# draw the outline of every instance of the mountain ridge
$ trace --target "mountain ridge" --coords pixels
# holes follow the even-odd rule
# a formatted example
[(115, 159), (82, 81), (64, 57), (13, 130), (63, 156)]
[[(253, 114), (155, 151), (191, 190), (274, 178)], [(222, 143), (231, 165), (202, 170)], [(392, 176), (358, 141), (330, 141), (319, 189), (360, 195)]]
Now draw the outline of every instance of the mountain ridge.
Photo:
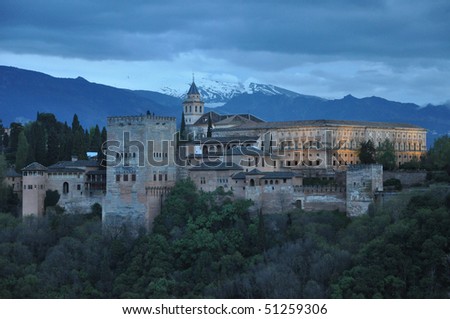
[[(75, 112), (84, 126), (105, 125), (107, 116), (144, 114), (148, 111), (153, 113), (181, 118), (181, 98), (154, 91), (124, 89), (91, 82), (80, 76), (76, 78), (58, 78), (39, 72), (4, 66), (0, 66), (0, 118), (6, 126), (20, 118), (33, 120), (38, 112), (52, 112), (61, 120), (70, 123)], [(276, 86), (249, 82), (247, 88), (242, 84), (239, 93), (231, 87), (222, 92), (216, 88), (217, 100), (222, 99), (221, 106), (205, 109), (224, 114), (243, 113), (251, 113), (267, 121), (305, 120), (316, 119), (357, 120), (408, 123), (428, 128), (430, 139), (450, 132), (450, 107), (446, 105), (429, 105), (422, 107), (416, 104), (391, 101), (375, 96), (360, 98), (349, 95), (339, 99), (326, 99), (297, 93)], [(208, 89), (199, 87), (200, 92)]]

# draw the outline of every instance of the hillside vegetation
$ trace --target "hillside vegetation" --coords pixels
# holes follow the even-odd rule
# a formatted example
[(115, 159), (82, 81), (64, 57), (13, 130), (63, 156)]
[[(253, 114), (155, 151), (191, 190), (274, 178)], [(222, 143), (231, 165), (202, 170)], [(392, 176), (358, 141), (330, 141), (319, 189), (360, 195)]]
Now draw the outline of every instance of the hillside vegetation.
[(248, 212), (249, 201), (234, 200), (231, 195), (220, 190), (213, 193), (198, 192), (190, 180), (178, 183), (166, 202), (163, 211), (156, 220), (152, 234), (142, 232), (138, 237), (131, 236), (126, 228), (114, 235), (103, 233), (99, 216), (95, 214), (77, 215), (51, 214), (39, 219), (18, 219), (8, 214), (0, 214), (0, 297), (5, 298), (338, 298), (447, 298), (450, 291), (450, 195), (447, 188), (437, 188), (426, 193), (412, 194), (380, 209), (373, 209), (369, 215), (351, 219), (340, 213), (332, 212), (307, 213), (302, 211), (293, 211), (287, 214), (251, 216)]

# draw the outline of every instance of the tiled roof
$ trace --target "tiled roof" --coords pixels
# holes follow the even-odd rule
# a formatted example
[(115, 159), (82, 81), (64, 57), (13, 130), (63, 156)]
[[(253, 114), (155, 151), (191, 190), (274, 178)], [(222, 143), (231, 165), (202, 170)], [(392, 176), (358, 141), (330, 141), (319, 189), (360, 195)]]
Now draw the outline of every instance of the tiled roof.
[(15, 169), (11, 168), (8, 168), (5, 174), (6, 177), (22, 177), (22, 175), (16, 172)]
[(48, 170), (49, 173), (84, 173), (84, 170), (79, 168), (65, 167), (49, 167)]
[(235, 174), (232, 177), (232, 179), (244, 179), (245, 181), (246, 176), (247, 175), (243, 172), (239, 172)]
[(189, 90), (187, 94), (189, 95), (191, 94), (195, 94), (199, 95), (200, 94), (195, 83), (196, 82), (192, 82), (192, 83)]
[(263, 151), (255, 147), (251, 146), (250, 147), (244, 146), (237, 146), (239, 147), (234, 147), (226, 151), (226, 155), (242, 155), (257, 156), (261, 156), (263, 155)]
[(213, 161), (211, 162), (202, 162), (199, 166), (195, 166), (189, 170), (195, 171), (218, 170), (242, 170), (242, 167), (234, 163), (230, 162)]
[(377, 122), (360, 121), (338, 120), (300, 120), (298, 121), (268, 122), (252, 123), (243, 124), (237, 128), (216, 128), (215, 131), (249, 130), (258, 129), (272, 129), (294, 127), (306, 127), (310, 126), (327, 127), (352, 126), (366, 127), (381, 128), (399, 128), (424, 129), (416, 125), (401, 123)]
[(47, 167), (46, 167), (41, 164), (37, 162), (33, 162), (22, 169), (22, 171), (30, 170), (37, 171), (47, 171)]
[(254, 169), (249, 172), (245, 174), (247, 175), (261, 175), (265, 174), (257, 169)]
[(233, 121), (237, 124), (243, 125), (245, 123), (260, 123), (265, 121), (251, 114), (219, 114), (213, 111), (205, 113), (192, 125), (196, 126), (203, 125), (208, 125), (208, 119), (210, 115), (212, 124), (217, 125), (228, 125), (234, 122)]
[(233, 142), (246, 143), (255, 142), (260, 138), (257, 136), (232, 136), (230, 137), (211, 137), (203, 138), (198, 141), (201, 144), (215, 144), (220, 143), (224, 144)]
[(74, 167), (72, 168), (79, 167), (96, 167), (98, 166), (98, 162), (95, 160), (79, 160), (75, 161), (62, 161), (56, 163), (48, 167), (51, 169), (58, 168), (65, 168)]
[(192, 125), (208, 125), (208, 120), (209, 116), (211, 116), (211, 120), (213, 124), (222, 120), (223, 118), (223, 116), (215, 112), (211, 111), (206, 113), (205, 113)]
[(246, 117), (239, 115), (232, 115), (220, 121), (215, 123), (215, 126), (218, 127), (222, 125), (240, 125), (253, 123), (255, 122)]

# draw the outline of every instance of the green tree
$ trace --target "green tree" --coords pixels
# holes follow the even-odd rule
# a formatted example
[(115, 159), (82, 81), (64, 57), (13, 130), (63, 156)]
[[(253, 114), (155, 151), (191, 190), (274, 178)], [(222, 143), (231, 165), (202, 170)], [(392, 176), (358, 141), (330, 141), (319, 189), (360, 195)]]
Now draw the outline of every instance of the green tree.
[(212, 135), (212, 128), (213, 130), (212, 122), (211, 113), (209, 113), (208, 120), (207, 136), (207, 137), (211, 137)]
[(44, 208), (55, 206), (56, 206), (60, 198), (60, 194), (59, 194), (58, 190), (48, 190), (47, 189), (46, 194), (44, 201)]
[(4, 137), (5, 134), (6, 136), (5, 128), (3, 127), (3, 123), (1, 119), (0, 120), (0, 153), (3, 153), (4, 148), (7, 148), (4, 145), (3, 141)]
[(10, 125), (11, 130), (10, 132), (9, 145), (10, 151), (15, 152), (17, 149), (19, 141), (19, 136), (22, 131), (23, 131), (23, 127), (22, 124), (14, 122)]
[(2, 142), (3, 148), (5, 150), (8, 148), (9, 144), (9, 136), (5, 131), (2, 138)]
[(371, 139), (366, 142), (362, 142), (360, 146), (359, 153), (359, 158), (362, 164), (373, 164), (377, 161), (375, 159), (376, 151), (373, 143)]
[(185, 140), (186, 138), (185, 116), (183, 111), (182, 113), (180, 128), (180, 138), (181, 140)]
[(36, 121), (31, 123), (25, 127), (25, 131), (27, 139), (29, 146), (28, 157), (29, 161), (36, 161), (44, 165), (47, 165), (47, 135), (44, 127), (42, 123)]
[(18, 141), (18, 145), (17, 149), (16, 156), (15, 168), (18, 172), (29, 163), (28, 161), (29, 145), (26, 137), (24, 132), (23, 131), (19, 134)]
[(376, 154), (375, 158), (377, 163), (382, 164), (384, 169), (387, 170), (391, 170), (395, 169), (396, 165), (396, 162), (395, 151), (393, 143), (387, 139), (386, 138), (376, 150)]
[(70, 160), (73, 153), (73, 133), (71, 129), (67, 124), (66, 121), (62, 127), (61, 132), (62, 139), (61, 137), (61, 143), (59, 153), (59, 160)]
[(50, 128), (48, 132), (47, 144), (47, 148), (46, 161), (47, 165), (51, 165), (56, 163), (59, 159), (60, 152), (61, 146), (60, 139), (60, 135), (54, 128)]
[(89, 134), (89, 151), (95, 152), (99, 152), (101, 150), (102, 140), (101, 133), (98, 125), (95, 125), (97, 126), (91, 128)]
[(78, 159), (85, 159), (87, 158), (86, 154), (87, 150), (85, 135), (82, 129), (74, 132), (73, 139), (73, 146), (72, 150), (73, 154), (71, 155), (75, 155), (78, 156)]
[(449, 176), (450, 174), (450, 136), (446, 135), (436, 139), (433, 145), (430, 149), (428, 153), (428, 159), (431, 163), (432, 169), (445, 169), (449, 170)]
[(74, 133), (81, 130), (82, 132), (83, 130), (83, 129), (80, 124), (77, 114), (74, 114), (72, 122), (72, 132)]

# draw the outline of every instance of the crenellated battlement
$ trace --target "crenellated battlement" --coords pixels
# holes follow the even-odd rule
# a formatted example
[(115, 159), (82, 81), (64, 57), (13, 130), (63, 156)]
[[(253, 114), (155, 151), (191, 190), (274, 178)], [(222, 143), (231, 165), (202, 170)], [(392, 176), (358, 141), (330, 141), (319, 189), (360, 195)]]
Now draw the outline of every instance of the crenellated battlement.
[(160, 116), (152, 114), (146, 114), (148, 115), (126, 116), (115, 116), (107, 117), (107, 121), (108, 125), (123, 124), (131, 125), (136, 123), (152, 121), (153, 122), (159, 121), (163, 121), (176, 122), (176, 118), (174, 117), (164, 116)]
[(294, 192), (306, 193), (310, 194), (317, 193), (345, 193), (347, 188), (340, 186), (297, 186), (297, 185), (292, 188), (294, 188)]
[(155, 196), (168, 195), (170, 192), (172, 188), (173, 187), (167, 186), (147, 186), (149, 187), (145, 187), (146, 193), (146, 195)]

